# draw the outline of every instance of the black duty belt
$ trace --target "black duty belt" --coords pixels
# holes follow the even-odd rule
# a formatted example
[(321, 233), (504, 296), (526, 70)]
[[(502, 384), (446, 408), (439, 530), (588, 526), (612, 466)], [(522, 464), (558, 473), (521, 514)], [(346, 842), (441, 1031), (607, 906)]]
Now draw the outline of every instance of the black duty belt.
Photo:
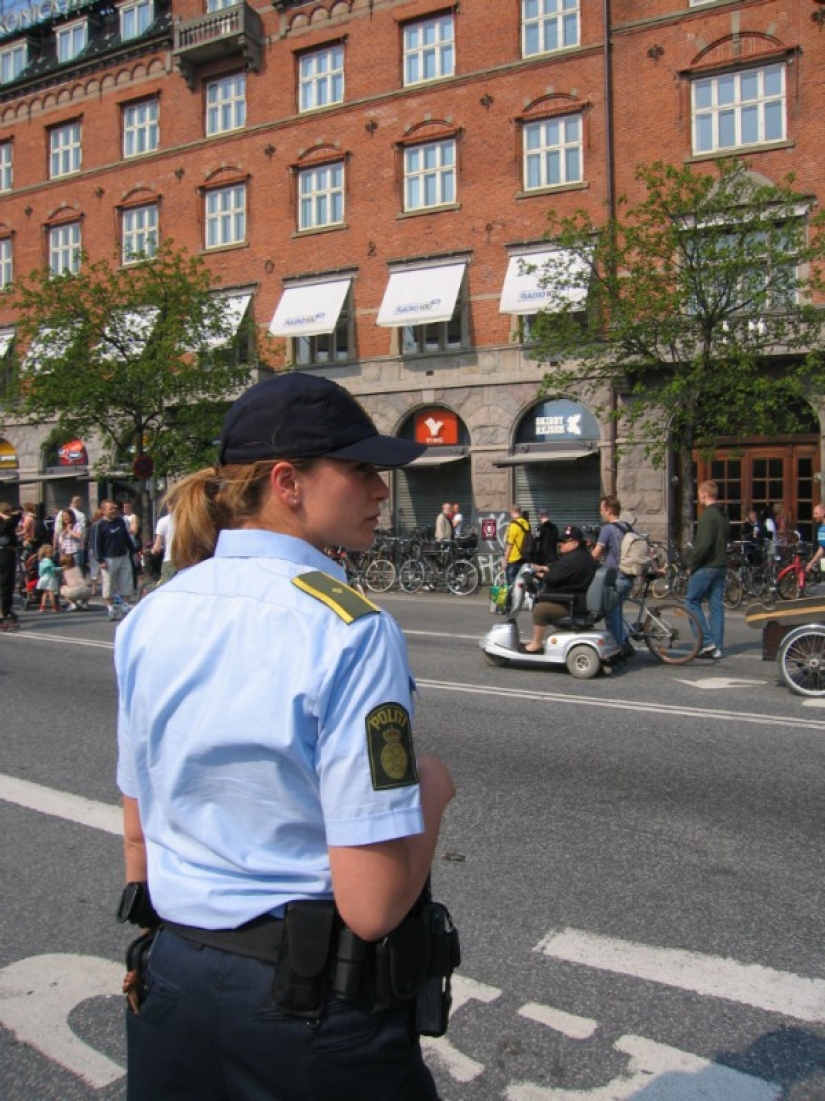
[(267, 915), (263, 915), (234, 929), (216, 930), (189, 926), (169, 921), (164, 921), (164, 926), (174, 933), (187, 940), (223, 951), (251, 958), (268, 963), (278, 963), (283, 931), (283, 920)]

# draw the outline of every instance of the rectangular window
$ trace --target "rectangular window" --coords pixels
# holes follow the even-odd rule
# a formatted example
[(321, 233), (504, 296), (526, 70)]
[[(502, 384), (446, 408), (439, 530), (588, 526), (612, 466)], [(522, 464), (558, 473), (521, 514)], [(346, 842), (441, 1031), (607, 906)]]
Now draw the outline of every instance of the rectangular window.
[(82, 162), (81, 149), (81, 124), (76, 122), (53, 128), (49, 133), (50, 157), (49, 174), (51, 178), (57, 178), (80, 171)]
[(713, 76), (694, 81), (692, 87), (693, 149), (694, 154), (717, 151), (782, 140), (786, 138), (785, 64), (774, 64), (766, 67)]
[(402, 355), (430, 354), (460, 349), (462, 344), (463, 305), (460, 297), (450, 321), (403, 327), (401, 331)]
[(351, 343), (350, 306), (350, 295), (348, 294), (340, 313), (333, 333), (297, 337), (293, 339), (293, 362), (297, 365), (304, 366), (324, 364), (351, 359), (354, 354)]
[(122, 214), (122, 261), (124, 265), (155, 256), (157, 250), (158, 236), (158, 206), (153, 203), (124, 210)]
[(557, 51), (564, 48), (573, 47), (579, 45), (579, 0), (522, 0), (522, 55), (526, 57)]
[(125, 158), (136, 156), (156, 150), (159, 145), (159, 105), (156, 98), (139, 103), (125, 106), (123, 110), (123, 154)]
[(150, 27), (154, 19), (153, 0), (138, 0), (138, 2), (120, 8), (120, 35), (122, 40), (132, 39), (143, 35)]
[(208, 84), (206, 90), (206, 132), (208, 136), (242, 128), (245, 124), (246, 116), (245, 87), (245, 74), (240, 73), (217, 80)]
[(342, 162), (301, 170), (298, 176), (299, 206), (299, 230), (314, 229), (343, 223), (344, 217), (344, 166)]
[(207, 192), (205, 200), (205, 247), (209, 249), (241, 243), (246, 239), (246, 184), (240, 184)]
[(207, 13), (214, 13), (234, 5), (239, 0), (207, 0), (206, 9)]
[(456, 199), (456, 143), (453, 139), (408, 148), (404, 152), (404, 210), (410, 211), (454, 203)]
[(403, 29), (403, 57), (404, 85), (408, 86), (450, 76), (455, 73), (454, 27), (453, 14), (445, 15), (410, 24)]
[(582, 165), (582, 116), (576, 115), (539, 121), (525, 125), (523, 138), (524, 150), (524, 190), (533, 190), (579, 182), (583, 180)]
[(6, 192), (11, 190), (13, 185), (13, 143), (10, 141), (5, 141), (0, 144), (0, 192)]
[(56, 46), (57, 60), (62, 63), (68, 62), (74, 59), (87, 47), (87, 22), (83, 20), (63, 27), (56, 31)]
[(344, 96), (344, 49), (340, 44), (302, 55), (299, 60), (298, 80), (299, 84), (299, 110), (303, 112), (343, 102)]
[(60, 226), (51, 228), (48, 235), (49, 257), (49, 266), (53, 275), (61, 275), (67, 273), (76, 273), (80, 266), (81, 240), (81, 229), (79, 221)]
[(18, 78), (28, 63), (27, 45), (23, 43), (0, 51), (0, 83), (7, 83)]
[(0, 289), (6, 288), (12, 281), (12, 237), (0, 238)]

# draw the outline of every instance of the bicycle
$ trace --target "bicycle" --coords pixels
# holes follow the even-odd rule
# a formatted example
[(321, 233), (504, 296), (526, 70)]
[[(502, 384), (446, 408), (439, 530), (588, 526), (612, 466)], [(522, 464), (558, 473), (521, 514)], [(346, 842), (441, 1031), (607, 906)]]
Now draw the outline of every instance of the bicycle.
[(770, 607), (774, 606), (778, 600), (792, 600), (804, 597), (809, 586), (817, 583), (808, 572), (807, 563), (812, 549), (809, 544), (798, 542), (785, 552), (784, 557), (790, 556), (790, 560), (782, 566), (783, 555), (774, 554), (773, 569), (768, 568), (768, 583), (766, 592), (760, 598), (762, 603)]
[(449, 540), (436, 543), (426, 541), (416, 545), (414, 554), (403, 562), (398, 572), (398, 582), (403, 591), (412, 594), (426, 588), (436, 591), (446, 589), (454, 595), (465, 596), (477, 591), (479, 583), (479, 571), (470, 559), (475, 550), (476, 542), (474, 536), (464, 540)]
[(636, 617), (631, 621), (623, 620), (629, 639), (633, 641), (644, 641), (650, 652), (662, 663), (683, 665), (691, 661), (698, 653), (703, 641), (702, 631), (698, 618), (682, 604), (675, 601), (651, 607), (647, 600), (655, 578), (651, 573), (643, 577), (640, 593), (625, 598), (625, 608), (630, 604), (636, 606)]
[(652, 595), (658, 599), (670, 596), (677, 600), (685, 600), (689, 576), (688, 557), (689, 543), (687, 549), (681, 549), (673, 543), (668, 544), (666, 561), (660, 565), (660, 574), (652, 580), (651, 589)]
[(752, 559), (756, 552), (752, 543), (736, 542), (733, 546), (726, 576), (723, 600), (725, 607), (730, 610), (737, 610), (746, 595), (762, 601), (768, 594), (771, 584), (771, 573), (768, 566)]

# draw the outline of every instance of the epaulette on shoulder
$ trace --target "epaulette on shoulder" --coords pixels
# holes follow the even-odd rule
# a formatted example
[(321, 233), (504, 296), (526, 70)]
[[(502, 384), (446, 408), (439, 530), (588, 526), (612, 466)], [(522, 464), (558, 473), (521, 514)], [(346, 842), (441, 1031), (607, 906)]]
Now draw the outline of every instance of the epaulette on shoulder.
[(295, 586), (323, 603), (348, 624), (364, 616), (380, 612), (378, 607), (345, 583), (321, 571), (312, 571), (295, 576), (291, 581)]

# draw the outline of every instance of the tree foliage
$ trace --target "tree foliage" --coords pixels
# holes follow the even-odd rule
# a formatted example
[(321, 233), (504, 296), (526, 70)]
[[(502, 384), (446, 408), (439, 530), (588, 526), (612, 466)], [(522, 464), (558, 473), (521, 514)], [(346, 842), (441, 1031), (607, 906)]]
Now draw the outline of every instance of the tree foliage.
[(226, 406), (249, 375), (249, 365), (238, 364), (228, 342), (235, 331), (223, 300), (211, 291), (209, 273), (202, 261), (165, 243), (153, 258), (125, 267), (114, 261), (84, 262), (77, 273), (57, 276), (40, 269), (14, 282), (10, 303), (17, 315), (17, 338), (28, 351), (21, 365), (16, 416), (33, 424), (53, 420), (58, 433), (86, 438), (96, 434), (105, 444), (98, 474), (110, 473), (113, 466), (143, 455), (151, 455), (157, 475), (174, 476), (213, 462), (215, 441)]
[(719, 437), (794, 431), (794, 417), (810, 398), (825, 391), (822, 339), (825, 316), (822, 305), (825, 238), (822, 214), (812, 215), (813, 200), (794, 191), (792, 177), (775, 186), (747, 171), (741, 162), (729, 161), (710, 174), (659, 162), (636, 170), (645, 194), (635, 205), (620, 199), (615, 218), (599, 225), (585, 210), (565, 219), (550, 213), (547, 237), (564, 251), (540, 278), (552, 292), (549, 310), (540, 314), (534, 331), (541, 353), (551, 364), (542, 381), (542, 394), (574, 391), (592, 398), (600, 412), (615, 417), (628, 446), (642, 445), (653, 463), (660, 466), (671, 452), (677, 455), (684, 489), (683, 520), (688, 520), (694, 494), (692, 451), (711, 453)]

